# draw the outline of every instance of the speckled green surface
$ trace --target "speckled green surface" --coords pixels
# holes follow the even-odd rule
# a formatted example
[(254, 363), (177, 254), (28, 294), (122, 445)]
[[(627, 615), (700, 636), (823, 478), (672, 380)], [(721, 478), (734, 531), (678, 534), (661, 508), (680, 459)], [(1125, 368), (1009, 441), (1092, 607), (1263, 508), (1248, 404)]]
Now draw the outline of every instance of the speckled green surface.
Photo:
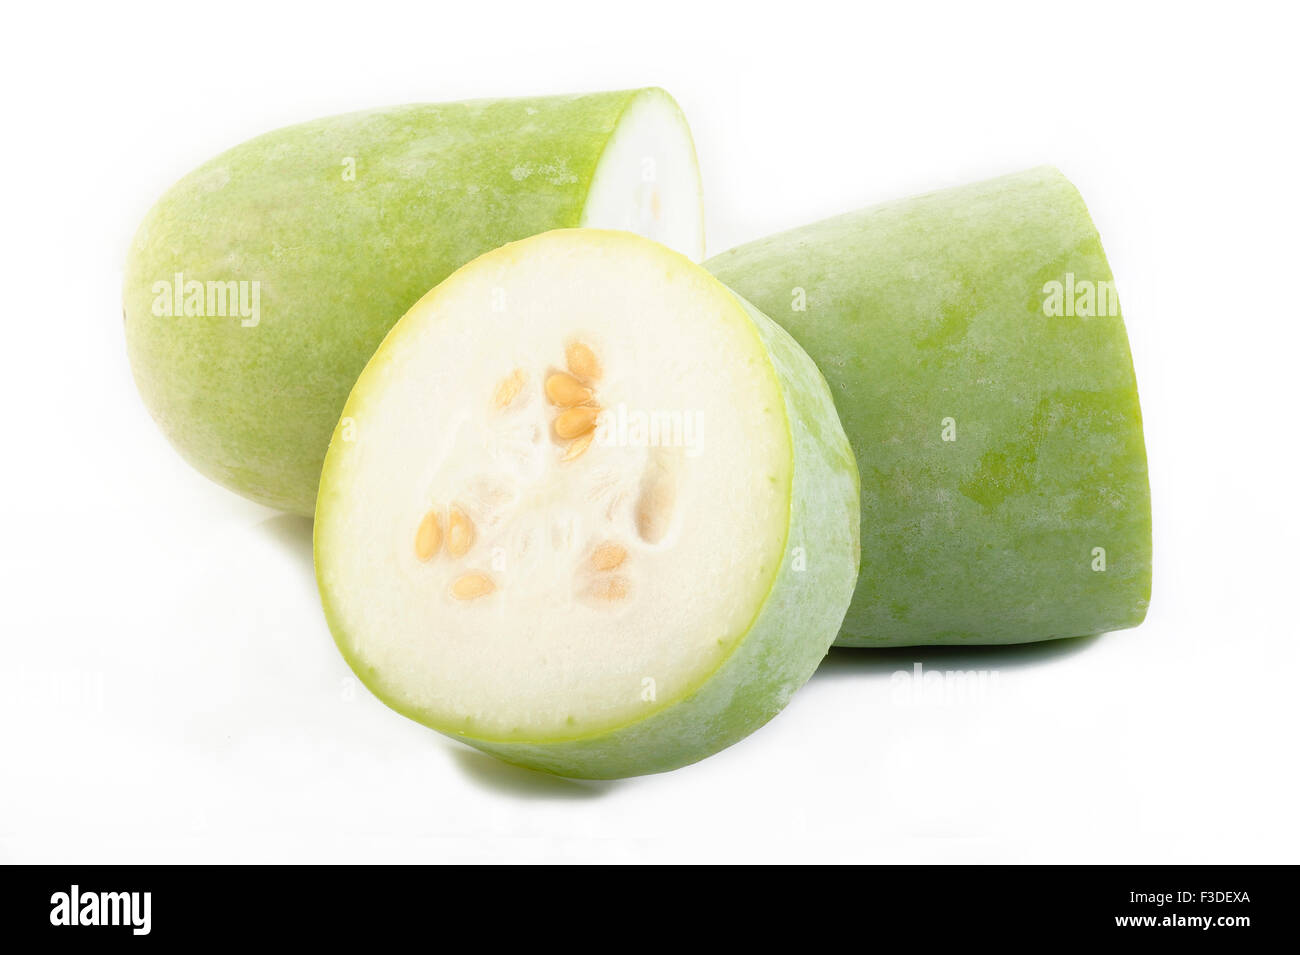
[(825, 373), (859, 463), (862, 491), (862, 564), (858, 587), (837, 643), (852, 646), (1016, 643), (1082, 635), (1135, 626), (1146, 616), (1151, 580), (1151, 523), (1146, 458), (1134, 371), (1121, 314), (1048, 314), (1051, 283), (1073, 281), (1078, 304), (1085, 285), (1114, 281), (1095, 228), (1077, 191), (1057, 170), (1045, 168), (886, 204), (743, 245), (706, 262), (712, 272), (788, 329)]
[[(597, 162), (623, 111), (637, 95), (666, 96), (662, 91), (625, 91), (605, 94), (407, 106), (332, 117), (272, 132), (228, 151), (179, 181), (151, 210), (135, 237), (125, 272), (124, 313), (129, 356), (141, 395), (167, 437), (193, 466), (212, 479), (266, 506), (312, 515), (322, 459), (349, 390), (387, 331), (420, 296), (465, 262), (497, 246), (547, 229), (578, 224)], [(177, 272), (187, 280), (259, 282), (260, 322), (247, 327), (236, 317), (154, 315), (154, 282), (171, 282)]]

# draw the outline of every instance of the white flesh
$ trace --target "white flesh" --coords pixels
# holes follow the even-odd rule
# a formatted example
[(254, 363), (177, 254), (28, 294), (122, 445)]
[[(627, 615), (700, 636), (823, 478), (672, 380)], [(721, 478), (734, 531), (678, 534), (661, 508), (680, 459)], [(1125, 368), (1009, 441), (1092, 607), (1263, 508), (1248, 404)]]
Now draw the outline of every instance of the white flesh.
[[(577, 738), (640, 718), (694, 690), (725, 660), (761, 608), (778, 570), (790, 516), (791, 440), (777, 379), (750, 319), (730, 292), (679, 256), (633, 235), (569, 229), (514, 243), (467, 265), (418, 303), (389, 336), (357, 385), (343, 419), (354, 429), (351, 441), (340, 431), (323, 484), (317, 531), (322, 589), (340, 645), (366, 682), (396, 708), (445, 730), (493, 740)], [(603, 413), (596, 439), (581, 457), (562, 462), (567, 444), (553, 434), (557, 410), (542, 393), (545, 378), (566, 366), (566, 347), (577, 341), (591, 346), (604, 368), (592, 386)], [(651, 476), (669, 474), (676, 489), (657, 541), (648, 540), (637, 510)], [(463, 557), (452, 557), (446, 547), (447, 508), (462, 507), (477, 528), (474, 544)], [(420, 520), (433, 507), (442, 515), (443, 547), (428, 561), (418, 560), (414, 543)], [(648, 448), (634, 427), (640, 412), (690, 426)], [(491, 578), (495, 591), (477, 599), (456, 600), (450, 588), (471, 571)], [(625, 564), (603, 574), (590, 568), (593, 549), (606, 541), (626, 548)], [(503, 410), (493, 404), (500, 383), (518, 370), (525, 378), (517, 397)], [(613, 575), (621, 578), (627, 595), (613, 600), (598, 596)]]
[(663, 91), (647, 90), (632, 101), (625, 111), (600, 160), (589, 191), (580, 225), (587, 227), (631, 231), (663, 243), (697, 261), (704, 256), (704, 241), (700, 178), (691, 133), (676, 103)]

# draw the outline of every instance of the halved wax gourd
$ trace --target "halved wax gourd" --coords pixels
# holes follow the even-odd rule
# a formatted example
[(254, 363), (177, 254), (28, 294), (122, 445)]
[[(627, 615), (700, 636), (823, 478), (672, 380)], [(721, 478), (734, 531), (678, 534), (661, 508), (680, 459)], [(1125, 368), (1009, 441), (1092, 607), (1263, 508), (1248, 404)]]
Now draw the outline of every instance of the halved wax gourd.
[(505, 246), (472, 261), (420, 300), (394, 328), (357, 381), (326, 457), (316, 516), (316, 570), (326, 615), (341, 651), (363, 682), (396, 711), (508, 761), (570, 776), (604, 778), (667, 771), (715, 753), (768, 721), (813, 672), (837, 633), (858, 573), (857, 472), (823, 377), (789, 336), (693, 262), (657, 243), (621, 231), (557, 230)]
[(595, 94), (402, 106), (326, 118), (269, 133), (227, 151), (182, 179), (152, 208), (135, 237), (125, 272), (124, 311), (128, 351), (139, 391), (167, 438), (195, 468), (222, 485), (270, 507), (308, 515), (313, 512), (321, 463), (349, 389), (388, 330), (421, 295), (471, 258), (510, 241), (559, 227), (587, 225), (636, 231), (699, 259), (703, 252), (699, 178), (689, 128), (673, 100), (660, 89)]
[(1111, 273), (1096, 229), (1077, 190), (1055, 168), (1040, 169), (877, 206), (744, 245), (708, 260), (707, 268), (789, 330), (825, 373), (860, 466), (862, 487), (863, 555), (859, 585), (838, 643), (853, 646), (1016, 643), (1084, 635), (1138, 625), (1146, 615), (1151, 581), (1151, 522), (1146, 456), (1133, 364)]

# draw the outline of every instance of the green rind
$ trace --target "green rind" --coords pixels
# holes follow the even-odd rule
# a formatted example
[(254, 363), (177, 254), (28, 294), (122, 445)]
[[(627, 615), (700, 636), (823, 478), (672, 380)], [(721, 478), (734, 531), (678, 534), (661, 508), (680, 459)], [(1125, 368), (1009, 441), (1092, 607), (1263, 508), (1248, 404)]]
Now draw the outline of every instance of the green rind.
[[(422, 294), (477, 255), (530, 234), (578, 224), (597, 164), (626, 107), (639, 95), (668, 96), (662, 90), (632, 90), (601, 94), (406, 106), (326, 118), (266, 134), (218, 156), (177, 183), (146, 216), (129, 253), (124, 286), (124, 313), (129, 356), (141, 395), (167, 437), (193, 466), (216, 482), (269, 507), (312, 515), (321, 463), (350, 388), (387, 331)], [(261, 321), (244, 328), (238, 318), (154, 316), (154, 284), (180, 273), (190, 280), (260, 282)], [(355, 180), (344, 178), (348, 159), (355, 161)]]
[[(754, 621), (724, 662), (684, 698), (660, 702), (646, 717), (631, 723), (576, 738), (521, 741), (481, 739), (439, 724), (418, 709), (407, 706), (384, 687), (381, 676), (356, 657), (333, 611), (325, 571), (326, 510), (338, 499), (330, 481), (331, 462), (328, 458), (322, 480), (314, 538), (315, 562), (325, 616), (342, 655), (370, 690), (398, 713), (509, 762), (574, 778), (615, 778), (663, 772), (696, 762), (738, 741), (771, 719), (814, 672), (838, 631), (856, 582), (859, 553), (858, 473), (851, 449), (839, 422), (827, 384), (814, 363), (786, 332), (748, 303), (733, 295), (766, 351), (782, 399), (793, 452), (789, 494), (790, 516), (779, 569)], [(400, 345), (400, 323), (373, 358), (378, 363), (388, 348)], [(344, 410), (364, 398), (364, 376)], [(663, 253), (699, 268), (666, 248)], [(334, 440), (341, 442), (341, 423)]]
[[(1070, 273), (1093, 282), (1113, 281), (1097, 231), (1078, 192), (1056, 169), (1040, 169), (870, 208), (741, 246), (707, 261), (706, 267), (785, 326), (825, 372), (861, 471), (864, 542), (860, 581), (837, 644), (852, 646), (1018, 643), (1091, 634), (1138, 625), (1146, 615), (1151, 583), (1151, 521), (1145, 448), (1133, 365), (1121, 314), (1088, 318), (1045, 315), (1043, 286)], [(955, 418), (957, 441), (941, 440), (944, 418)], [(1096, 547), (1105, 548), (1106, 570), (1093, 570)], [(806, 311), (797, 310), (799, 288), (806, 296)]]

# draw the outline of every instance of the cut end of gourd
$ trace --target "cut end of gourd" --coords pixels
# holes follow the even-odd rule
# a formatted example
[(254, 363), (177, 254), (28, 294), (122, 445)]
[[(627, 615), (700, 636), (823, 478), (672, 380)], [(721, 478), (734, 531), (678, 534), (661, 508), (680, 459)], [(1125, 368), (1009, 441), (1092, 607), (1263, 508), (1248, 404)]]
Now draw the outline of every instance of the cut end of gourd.
[(545, 743), (591, 739), (640, 721), (692, 696), (742, 644), (774, 586), (790, 532), (794, 447), (780, 380), (754, 323), (736, 297), (702, 269), (661, 245), (624, 232), (579, 229), (552, 232), (503, 247), (470, 263), (420, 301), (395, 328), (355, 386), (325, 464), (317, 513), (317, 573), (328, 617), (341, 649), (362, 679), (395, 710), (468, 741)]
[(639, 93), (627, 106), (600, 159), (585, 204), (580, 224), (585, 227), (623, 230), (647, 236), (699, 262), (704, 254), (704, 233), (701, 183), (694, 145), (685, 117), (672, 97), (661, 89), (648, 89)]

